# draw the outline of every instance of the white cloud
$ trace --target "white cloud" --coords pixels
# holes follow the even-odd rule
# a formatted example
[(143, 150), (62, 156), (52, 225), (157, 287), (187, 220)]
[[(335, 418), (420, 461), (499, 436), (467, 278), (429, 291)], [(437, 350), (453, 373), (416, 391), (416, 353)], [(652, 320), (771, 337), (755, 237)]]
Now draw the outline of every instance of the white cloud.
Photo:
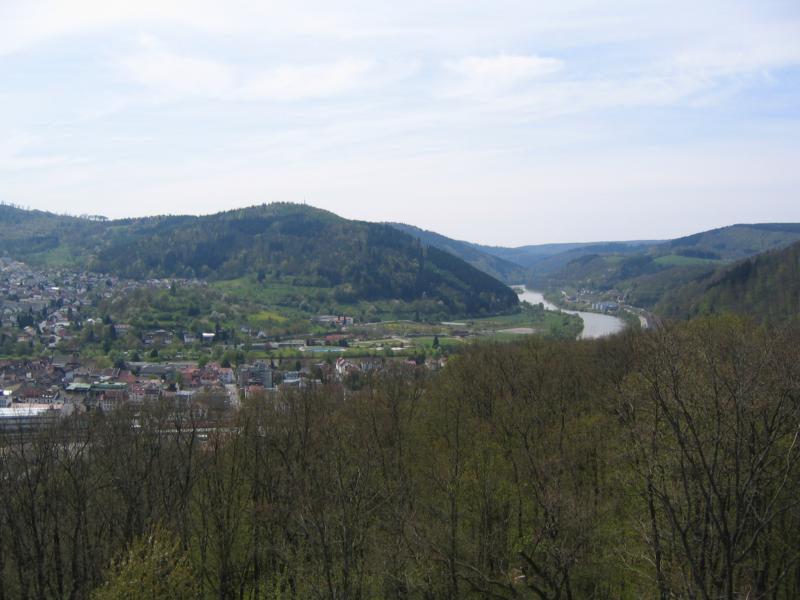
[(641, 75), (636, 77), (618, 78), (579, 79), (553, 82), (541, 85), (535, 89), (494, 99), (488, 109), (498, 113), (516, 114), (521, 119), (543, 119), (583, 113), (596, 113), (609, 110), (672, 106), (703, 94), (713, 85), (708, 80), (679, 73)]
[(800, 64), (800, 26), (796, 21), (787, 23), (751, 24), (746, 27), (734, 26), (723, 35), (717, 34), (688, 45), (676, 52), (672, 63), (677, 67), (699, 73), (720, 76), (732, 76), (787, 67)]
[(353, 2), (330, 3), (324, 0), (310, 0), (300, 3), (289, 0), (271, 0), (260, 2), (248, 0), (111, 0), (3, 0), (0, 4), (0, 56), (26, 50), (38, 44), (56, 39), (107, 31), (111, 29), (165, 27), (190, 30), (215, 35), (251, 36), (274, 41), (300, 37), (342, 39), (401, 37), (422, 32), (431, 33), (434, 29), (418, 26), (399, 27), (394, 24), (393, 8), (376, 3), (373, 7)]
[(504, 55), (493, 57), (467, 57), (445, 63), (445, 68), (457, 77), (454, 83), (446, 89), (445, 95), (462, 96), (476, 95), (481, 96), (491, 95), (504, 92), (561, 70), (564, 62), (556, 58), (531, 55)]
[(138, 84), (155, 89), (169, 97), (194, 96), (224, 96), (230, 94), (236, 83), (235, 69), (228, 65), (210, 59), (182, 56), (168, 50), (156, 40), (148, 36), (141, 41), (141, 50), (118, 60), (118, 66), (127, 78)]
[(469, 57), (447, 63), (448, 68), (469, 79), (475, 79), (493, 81), (508, 85), (513, 85), (533, 78), (560, 70), (563, 62), (555, 58), (535, 56), (507, 55), (496, 57)]
[(41, 151), (42, 141), (35, 136), (28, 133), (18, 132), (7, 132), (0, 137), (0, 172), (17, 172), (35, 169), (44, 169), (78, 163), (79, 161), (70, 157)]
[(226, 10), (226, 4), (205, 0), (68, 0), (6, 0), (0, 6), (0, 56), (20, 51), (36, 44), (56, 38), (127, 24), (160, 23), (178, 24), (208, 31), (227, 31), (233, 26), (235, 11)]
[(374, 61), (362, 59), (345, 59), (330, 63), (307, 65), (284, 65), (258, 73), (246, 78), (235, 95), (244, 99), (253, 100), (265, 99), (287, 101), (338, 95), (350, 92), (368, 83), (375, 67)]
[(150, 35), (140, 39), (140, 49), (117, 60), (116, 65), (127, 80), (144, 87), (157, 94), (159, 98), (172, 101), (190, 97), (253, 101), (263, 100), (286, 101), (320, 98), (345, 94), (371, 83), (386, 80), (375, 73), (376, 61), (364, 59), (346, 59), (308, 64), (284, 64), (269, 68), (252, 68), (205, 58), (175, 53)]

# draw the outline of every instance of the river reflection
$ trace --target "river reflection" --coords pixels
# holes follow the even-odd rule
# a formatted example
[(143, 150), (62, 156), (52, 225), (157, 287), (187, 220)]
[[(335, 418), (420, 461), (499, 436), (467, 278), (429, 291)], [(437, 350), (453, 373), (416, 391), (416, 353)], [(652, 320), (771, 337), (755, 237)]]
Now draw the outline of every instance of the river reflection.
[[(609, 315), (596, 313), (563, 309), (547, 301), (541, 292), (524, 288), (524, 290), (518, 294), (521, 301), (526, 301), (532, 304), (537, 304), (542, 303), (547, 310), (557, 311), (562, 310), (567, 313), (580, 316), (584, 323), (584, 328), (578, 339), (594, 339), (603, 337), (617, 333), (624, 329), (625, 325), (624, 321), (617, 317)], [(523, 286), (515, 286), (515, 289), (521, 289)]]

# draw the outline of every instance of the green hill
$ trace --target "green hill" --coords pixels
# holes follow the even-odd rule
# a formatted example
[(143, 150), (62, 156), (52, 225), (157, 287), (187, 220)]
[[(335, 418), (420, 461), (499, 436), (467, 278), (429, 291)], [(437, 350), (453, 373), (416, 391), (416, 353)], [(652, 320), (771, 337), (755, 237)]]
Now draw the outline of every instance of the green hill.
[(749, 315), (765, 321), (777, 322), (800, 317), (800, 241), (784, 249), (771, 251), (715, 270), (695, 278), (681, 287), (667, 292), (658, 304), (659, 312), (670, 317), (681, 318), (724, 312), (734, 312)]
[(527, 269), (532, 273), (536, 274), (552, 272), (566, 265), (569, 261), (584, 255), (600, 252), (632, 252), (661, 243), (657, 241), (614, 241), (608, 242), (560, 243), (521, 246), (512, 248), (475, 245), (482, 251), (504, 259)]
[(661, 242), (655, 241), (594, 242), (580, 243), (558, 243), (509, 247), (483, 245), (452, 239), (437, 233), (401, 223), (391, 223), (391, 225), (419, 239), (427, 245), (436, 247), (459, 257), (481, 270), (501, 280), (511, 284), (523, 282), (531, 278), (553, 273), (563, 268), (573, 260), (590, 255), (614, 253), (625, 254), (634, 254)]
[(581, 248), (592, 244), (589, 243), (553, 243), (551, 244), (529, 245), (517, 247), (489, 246), (479, 245), (478, 248), (487, 253), (503, 259), (526, 268), (528, 268), (534, 265), (543, 258)]
[(406, 224), (400, 223), (390, 223), (390, 225), (415, 237), (428, 246), (432, 246), (459, 257), (480, 270), (502, 281), (513, 284), (525, 281), (526, 272), (524, 268), (519, 265), (485, 251), (478, 245), (468, 242), (452, 239), (437, 233)]
[(532, 278), (546, 277), (563, 269), (573, 262), (573, 266), (587, 264), (593, 257), (602, 256), (624, 257), (640, 254), (650, 247), (641, 245), (637, 242), (605, 242), (601, 243), (584, 245), (551, 255), (543, 256), (529, 267), (529, 273)]
[(764, 223), (762, 224), (738, 224), (711, 230), (672, 240), (662, 247), (662, 254), (667, 254), (726, 260), (738, 260), (768, 251), (782, 248), (796, 241), (800, 241), (800, 223)]
[(275, 203), (203, 216), (170, 216), (104, 221), (62, 216), (4, 206), (0, 212), (0, 252), (37, 265), (65, 265), (114, 274), (127, 278), (178, 277), (228, 280), (251, 276), (260, 280), (331, 289), (340, 303), (381, 300), (422, 303), (426, 308), (451, 314), (489, 314), (515, 309), (518, 303), (516, 294), (504, 284), (454, 256), (433, 247), (426, 247), (413, 237), (387, 225), (347, 220), (325, 211), (303, 205)]
[(647, 247), (622, 250), (614, 245), (597, 246), (577, 249), (547, 258), (553, 264), (575, 256), (556, 270), (532, 269), (530, 280), (533, 285), (550, 289), (587, 289), (600, 291), (617, 290), (633, 305), (649, 308), (663, 307), (662, 300), (675, 290), (696, 281), (703, 281), (738, 260), (785, 247), (800, 240), (800, 224), (739, 224), (703, 232)]

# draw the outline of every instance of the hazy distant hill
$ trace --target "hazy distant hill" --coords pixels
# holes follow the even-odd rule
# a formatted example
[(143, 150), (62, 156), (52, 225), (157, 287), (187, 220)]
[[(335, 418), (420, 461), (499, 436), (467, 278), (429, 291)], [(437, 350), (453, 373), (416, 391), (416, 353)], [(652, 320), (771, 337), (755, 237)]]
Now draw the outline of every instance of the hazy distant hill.
[(574, 261), (579, 261), (575, 264), (585, 263), (589, 257), (609, 255), (618, 256), (625, 256), (638, 254), (652, 247), (653, 242), (608, 242), (584, 245), (559, 253), (541, 257), (530, 265), (528, 270), (531, 277), (535, 279), (559, 271)]
[(476, 247), (489, 254), (508, 261), (526, 268), (530, 267), (543, 258), (554, 255), (582, 248), (591, 245), (591, 243), (551, 243), (553, 244), (529, 245), (518, 247), (510, 247), (479, 245)]
[(671, 317), (682, 318), (729, 311), (750, 315), (766, 321), (779, 321), (798, 318), (800, 314), (800, 242), (779, 250), (773, 250), (715, 270), (693, 279), (681, 287), (668, 291), (658, 304), (659, 312)]
[(632, 254), (661, 242), (654, 241), (593, 242), (583, 243), (558, 243), (512, 247), (490, 246), (452, 239), (435, 232), (424, 230), (408, 224), (392, 223), (391, 225), (416, 237), (428, 245), (437, 247), (460, 257), (474, 266), (495, 277), (509, 283), (522, 283), (532, 276), (554, 272), (564, 267), (573, 260), (590, 254), (607, 253), (619, 253)]
[(664, 245), (662, 253), (726, 260), (737, 260), (772, 250), (782, 248), (796, 241), (800, 241), (800, 223), (765, 223), (763, 224), (737, 224), (675, 239)]
[(565, 265), (570, 261), (583, 255), (601, 252), (622, 251), (626, 252), (633, 251), (638, 248), (649, 247), (661, 242), (658, 241), (624, 241), (612, 242), (558, 243), (552, 244), (530, 245), (513, 248), (490, 246), (477, 246), (483, 251), (514, 263), (538, 273), (551, 272)]
[(677, 288), (703, 278), (709, 277), (719, 269), (740, 259), (771, 250), (783, 248), (800, 240), (800, 224), (739, 224), (703, 232), (640, 249), (634, 252), (606, 251), (591, 252), (575, 258), (556, 270), (538, 272), (542, 277), (531, 276), (533, 283), (552, 289), (563, 287), (621, 291), (631, 304), (651, 308), (660, 304), (663, 298)]
[(68, 265), (135, 278), (178, 276), (214, 279), (229, 279), (253, 275), (262, 280), (288, 282), (299, 285), (335, 288), (339, 301), (389, 299), (438, 303), (452, 313), (476, 314), (503, 311), (517, 307), (517, 295), (499, 281), (454, 256), (433, 247), (428, 248), (413, 237), (387, 225), (347, 220), (325, 211), (302, 205), (278, 203), (202, 216), (168, 216), (108, 221), (95, 221), (3, 206), (0, 212), (0, 252), (37, 264)]
[(390, 223), (390, 225), (415, 237), (428, 246), (433, 246), (459, 257), (479, 269), (507, 283), (519, 283), (525, 281), (526, 273), (524, 268), (519, 265), (484, 251), (481, 246), (469, 242), (452, 239), (437, 233), (406, 224), (400, 223)]
[(547, 255), (530, 254), (527, 264), (532, 279), (544, 278), (552, 283), (568, 283), (617, 287), (624, 281), (642, 276), (649, 277), (663, 271), (674, 270), (670, 278), (680, 271), (694, 274), (700, 271), (709, 271), (715, 266), (786, 246), (800, 239), (800, 224), (767, 223), (763, 224), (738, 224), (711, 230), (668, 241), (650, 241), (612, 242), (576, 245), (561, 252)]

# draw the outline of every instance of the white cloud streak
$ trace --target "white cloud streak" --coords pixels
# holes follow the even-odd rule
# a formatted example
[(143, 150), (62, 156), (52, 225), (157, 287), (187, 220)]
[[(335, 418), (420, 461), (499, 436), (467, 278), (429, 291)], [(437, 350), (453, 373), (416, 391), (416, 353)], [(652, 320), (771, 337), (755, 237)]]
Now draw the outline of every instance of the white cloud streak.
[(229, 94), (236, 83), (236, 72), (230, 66), (214, 60), (183, 56), (170, 52), (150, 36), (142, 39), (142, 49), (120, 59), (117, 64), (124, 75), (134, 83), (157, 90), (171, 97), (192, 95), (209, 96), (223, 96)]
[(31, 134), (12, 131), (0, 136), (0, 172), (10, 173), (34, 170), (40, 170), (79, 164), (81, 161), (75, 158), (64, 155), (53, 154), (42, 149), (42, 141)]
[(182, 55), (171, 51), (162, 43), (151, 36), (147, 36), (140, 41), (140, 49), (117, 60), (116, 65), (127, 79), (154, 92), (164, 99), (175, 101), (188, 97), (202, 97), (232, 101), (257, 101), (261, 100), (288, 101), (322, 98), (345, 94), (369, 85), (375, 78), (376, 61), (362, 59), (345, 59), (313, 64), (286, 64), (268, 68), (253, 69), (206, 58)]
[(250, 100), (270, 99), (287, 101), (344, 94), (358, 89), (368, 83), (376, 65), (374, 61), (363, 59), (346, 59), (331, 63), (312, 65), (284, 65), (259, 73), (245, 80), (240, 88), (234, 93), (239, 97)]
[(452, 88), (445, 91), (445, 95), (460, 96), (481, 96), (505, 93), (562, 69), (564, 63), (558, 58), (520, 55), (505, 55), (494, 57), (477, 57), (473, 56), (446, 62), (444, 67), (457, 76)]

